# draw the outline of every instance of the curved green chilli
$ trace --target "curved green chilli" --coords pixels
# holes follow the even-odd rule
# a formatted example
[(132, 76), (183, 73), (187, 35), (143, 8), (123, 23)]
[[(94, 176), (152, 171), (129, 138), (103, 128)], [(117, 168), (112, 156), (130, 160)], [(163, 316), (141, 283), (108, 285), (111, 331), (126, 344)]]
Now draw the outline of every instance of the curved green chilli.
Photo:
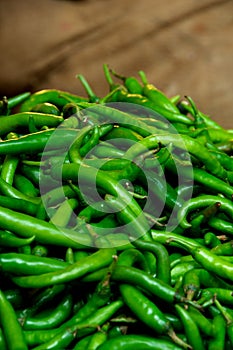
[(204, 338), (204, 336), (210, 337), (213, 336), (213, 328), (212, 319), (208, 318), (207, 317), (203, 312), (191, 306), (190, 305), (187, 309), (187, 311), (190, 315), (190, 316), (196, 324), (203, 338)]
[(136, 316), (140, 320), (149, 327), (153, 329), (157, 334), (165, 334), (169, 336), (173, 341), (175, 343), (186, 349), (190, 349), (191, 347), (179, 338), (175, 333), (170, 323), (161, 310), (149, 299), (138, 289), (128, 284), (120, 284), (119, 288), (122, 296), (125, 303)]
[(71, 295), (72, 294), (66, 294), (59, 303), (54, 309), (50, 311), (48, 315), (44, 316), (35, 315), (34, 317), (26, 317), (26, 318), (23, 323), (23, 329), (26, 330), (30, 330), (37, 329), (35, 330), (44, 329), (49, 329), (57, 327), (61, 325), (71, 314), (73, 303), (73, 299)]
[(16, 189), (20, 191), (25, 195), (31, 197), (35, 197), (39, 196), (39, 191), (29, 179), (23, 175), (18, 173), (15, 173), (13, 184)]
[(127, 334), (129, 335), (118, 336), (111, 339), (109, 339), (98, 348), (98, 350), (120, 350), (118, 349), (125, 350), (162, 350), (160, 349), (169, 350), (179, 350), (182, 348), (171, 341), (155, 337), (143, 335), (133, 334)]
[(152, 84), (148, 83), (148, 81), (145, 72), (139, 70), (139, 74), (143, 83), (142, 95), (146, 96), (149, 100), (153, 102), (157, 105), (170, 111), (175, 114), (180, 114), (179, 110), (174, 103), (172, 103), (168, 97), (165, 94)]
[[(155, 278), (150, 274), (146, 273), (146, 272), (134, 267), (122, 266), (117, 265), (113, 270), (111, 274), (111, 279), (123, 283), (129, 283), (133, 285), (138, 286), (147, 291), (158, 298), (170, 304), (177, 302), (181, 302), (190, 304), (194, 304), (185, 298), (182, 294), (178, 293), (173, 287), (166, 283)], [(82, 278), (82, 281), (87, 282), (93, 282), (101, 280), (107, 273), (107, 269), (103, 269), (87, 275)]]
[(69, 102), (73, 102), (75, 103), (88, 100), (83, 97), (80, 97), (76, 95), (74, 95), (68, 92), (55, 89), (45, 89), (39, 91), (32, 94), (21, 104), (20, 108), (20, 112), (26, 112), (31, 110), (37, 104), (46, 102), (47, 103), (51, 103), (55, 105), (59, 108), (61, 108)]
[(191, 314), (186, 311), (181, 305), (175, 304), (175, 308), (183, 324), (186, 336), (187, 336), (187, 340), (191, 346), (191, 349), (196, 350), (204, 350), (205, 348), (200, 332), (195, 322), (192, 318)]
[(65, 150), (70, 146), (77, 134), (77, 130), (74, 129), (58, 128), (56, 129), (51, 129), (39, 131), (35, 133), (30, 134), (26, 134), (17, 138), (3, 141), (0, 144), (0, 155), (14, 155), (27, 154), (31, 155), (36, 154), (43, 152), (44, 148), (51, 150), (53, 149), (58, 150), (64, 149)]
[(215, 195), (204, 195), (204, 194), (197, 197), (193, 198), (192, 198), (184, 204), (182, 208), (180, 208), (177, 215), (180, 223), (180, 226), (184, 228), (189, 228), (192, 224), (188, 223), (186, 218), (188, 214), (192, 211), (199, 210), (204, 207), (207, 207), (211, 205), (216, 205), (214, 204), (219, 203), (219, 210), (222, 211), (232, 219), (233, 217), (233, 209), (232, 202), (228, 199)]
[(193, 121), (189, 118), (178, 111), (177, 113), (172, 112), (168, 109), (164, 108), (164, 106), (161, 106), (152, 101), (148, 98), (139, 94), (131, 93), (128, 92), (122, 89), (120, 89), (115, 92), (115, 96), (111, 95), (107, 101), (108, 102), (115, 102), (117, 99), (117, 102), (123, 102), (136, 105), (140, 105), (143, 108), (153, 111), (153, 113), (156, 113), (163, 117), (166, 120), (171, 123), (176, 122), (182, 123), (186, 125), (192, 125)]
[(13, 184), (14, 176), (15, 176), (15, 172), (17, 168), (19, 162), (19, 158), (13, 155), (11, 155), (7, 154), (4, 159), (1, 170), (1, 178), (6, 182), (11, 185)]
[(232, 199), (233, 193), (233, 187), (226, 182), (220, 179), (209, 173), (203, 169), (195, 167), (193, 169), (193, 173), (194, 181), (203, 186), (209, 189), (217, 194), (221, 193), (230, 199)]
[(62, 349), (69, 345), (75, 338), (80, 338), (94, 332), (96, 329), (97, 325), (100, 326), (105, 323), (123, 306), (123, 302), (121, 300), (117, 300), (110, 303), (110, 304), (99, 309), (91, 315), (84, 320), (76, 324), (74, 324), (68, 328), (62, 329), (64, 328), (58, 328), (50, 334), (48, 334), (47, 341), (36, 347), (33, 350), (56, 349)]
[(172, 236), (172, 243), (176, 243), (176, 244), (190, 253), (193, 257), (196, 262), (206, 270), (215, 274), (219, 277), (233, 282), (233, 264), (214, 254), (208, 249), (200, 244), (196, 241), (171, 233), (167, 233), (166, 238), (162, 234), (161, 236), (159, 231), (151, 230), (153, 238), (161, 242), (161, 241), (168, 245)]
[(5, 181), (0, 177), (0, 193), (4, 195), (9, 197), (18, 199), (22, 199), (25, 201), (31, 202), (34, 204), (39, 204), (41, 200), (40, 197), (33, 197), (23, 193), (16, 188)]
[(52, 114), (57, 116), (61, 115), (61, 113), (57, 106), (48, 102), (42, 102), (44, 103), (39, 103), (31, 108), (30, 112), (35, 112), (47, 114)]
[(92, 272), (108, 265), (112, 262), (113, 257), (115, 250), (113, 249), (100, 249), (95, 252), (89, 256), (81, 259), (75, 263), (71, 265), (69, 265), (63, 269), (56, 272), (50, 272), (40, 275), (39, 279), (37, 275), (14, 277), (11, 279), (18, 285), (25, 288), (40, 288), (51, 285), (56, 284), (68, 282), (82, 277), (86, 274)]
[(221, 232), (221, 234), (232, 235), (233, 233), (233, 226), (231, 221), (228, 221), (217, 216), (216, 217), (212, 217), (208, 222), (208, 224), (210, 227), (218, 232)]
[(33, 228), (33, 233), (36, 241), (43, 244), (56, 245), (61, 245), (67, 247), (79, 248), (90, 247), (92, 244), (92, 238), (86, 235), (76, 237), (78, 233), (70, 229), (57, 227), (45, 221), (35, 218), (23, 213), (15, 212), (12, 210), (6, 208), (0, 207), (0, 228), (11, 231), (16, 234), (22, 237), (31, 237), (32, 233), (32, 226)]
[(12, 131), (17, 131), (21, 129), (27, 129), (27, 128), (29, 124), (29, 117), (33, 117), (35, 124), (36, 128), (41, 128), (44, 126), (52, 127), (56, 127), (63, 122), (63, 117), (40, 113), (32, 112), (21, 112), (23, 113), (19, 113), (9, 116), (11, 117), (7, 116), (1, 117), (1, 127), (0, 136), (6, 135), (8, 133)]
[(171, 280), (170, 271), (170, 264), (169, 255), (167, 249), (161, 244), (157, 242), (148, 242), (140, 240), (135, 240), (131, 242), (134, 246), (143, 251), (149, 251), (153, 253), (155, 255), (156, 259), (156, 278), (157, 278), (163, 281), (168, 284), (170, 284)]
[(0, 320), (4, 336), (5, 336), (7, 346), (9, 350), (15, 350), (19, 349), (24, 350), (28, 350), (28, 347), (26, 343), (24, 338), (22, 329), (17, 319), (17, 317), (13, 308), (9, 301), (6, 298), (3, 291), (1, 289), (0, 292)]
[(38, 275), (49, 272), (61, 270), (68, 266), (66, 262), (53, 258), (34, 256), (36, 255), (28, 255), (20, 253), (10, 252), (8, 253), (4, 253), (0, 254), (0, 262), (2, 271), (8, 272), (14, 275)]
[(129, 159), (133, 159), (136, 156), (145, 151), (153, 148), (158, 147), (159, 142), (165, 145), (171, 144), (175, 147), (188, 151), (192, 155), (198, 158), (203, 164), (208, 171), (217, 177), (225, 180), (227, 176), (227, 173), (216, 158), (212, 155), (209, 152), (204, 146), (194, 139), (187, 135), (181, 135), (180, 134), (178, 138), (177, 135), (169, 134), (153, 134), (146, 137), (141, 141), (135, 144), (126, 152), (125, 157)]
[(224, 318), (221, 314), (217, 315), (213, 318), (213, 337), (209, 339), (208, 344), (208, 350), (223, 349), (224, 349), (225, 344), (226, 330), (226, 324)]
[(26, 246), (24, 245), (30, 244), (34, 241), (35, 237), (36, 236), (32, 236), (28, 238), (21, 238), (16, 236), (10, 232), (6, 231), (0, 231), (0, 246), (5, 247), (15, 247), (13, 248), (19, 247)]
[(96, 169), (85, 165), (81, 166), (78, 164), (72, 163), (70, 164), (64, 164), (62, 168), (54, 166), (51, 170), (51, 176), (55, 178), (61, 178), (66, 181), (71, 180), (75, 182), (81, 181), (82, 185), (93, 184), (94, 180), (96, 186), (102, 189), (106, 192), (113, 195), (117, 195), (127, 202), (129, 206), (133, 211), (137, 215), (142, 214), (142, 211), (139, 205), (123, 187), (123, 186), (114, 179), (107, 175), (104, 171), (100, 170), (97, 172), (96, 177), (92, 175), (96, 174)]

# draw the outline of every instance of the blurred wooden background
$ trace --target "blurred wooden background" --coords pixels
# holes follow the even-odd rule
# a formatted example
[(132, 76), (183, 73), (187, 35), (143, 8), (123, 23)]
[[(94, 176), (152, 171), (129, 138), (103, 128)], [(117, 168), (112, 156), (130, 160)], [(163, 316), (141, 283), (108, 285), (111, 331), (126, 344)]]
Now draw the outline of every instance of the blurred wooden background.
[(233, 0), (227, 0), (133, 0), (84, 0), (80, 1), (50, 0), (0, 0), (0, 95), (11, 96), (23, 91), (34, 91), (44, 88), (57, 88), (80, 94), (85, 94), (75, 75), (79, 72), (86, 77), (98, 95), (102, 96), (108, 92), (108, 87), (103, 74), (102, 65), (107, 63), (118, 72), (124, 75), (137, 75), (138, 70), (144, 70), (151, 81), (169, 96), (176, 94), (189, 95), (194, 99), (200, 109), (227, 128), (233, 128), (232, 106), (233, 92)]

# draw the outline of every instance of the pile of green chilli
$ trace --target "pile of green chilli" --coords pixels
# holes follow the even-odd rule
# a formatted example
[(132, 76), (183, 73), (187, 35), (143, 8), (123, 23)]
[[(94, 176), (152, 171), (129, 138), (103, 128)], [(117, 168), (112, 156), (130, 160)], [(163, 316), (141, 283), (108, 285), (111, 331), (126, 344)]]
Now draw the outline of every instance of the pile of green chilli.
[(149, 82), (144, 71), (138, 72), (138, 78), (122, 76), (104, 65), (104, 74), (110, 90), (101, 98), (95, 94), (83, 75), (77, 75), (85, 91), (85, 97), (54, 89), (49, 89), (31, 93), (24, 93), (8, 99), (4, 96), (0, 101), (0, 223), (0, 350), (48, 349), (99, 350), (161, 349), (166, 350), (190, 349), (227, 350), (233, 347), (233, 130), (227, 130), (198, 109), (191, 97), (174, 96), (170, 98)]

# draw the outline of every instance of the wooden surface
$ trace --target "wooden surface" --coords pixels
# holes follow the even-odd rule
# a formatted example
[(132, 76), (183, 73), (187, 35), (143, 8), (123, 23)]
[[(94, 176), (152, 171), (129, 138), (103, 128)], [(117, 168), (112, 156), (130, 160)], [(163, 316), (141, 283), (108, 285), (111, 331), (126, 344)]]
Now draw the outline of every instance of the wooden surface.
[(170, 96), (174, 94), (189, 95), (194, 99), (200, 109), (228, 128), (233, 128), (232, 106), (233, 90), (233, 0), (175, 0), (171, 1), (165, 0), (91, 0), (73, 1), (51, 0), (0, 0), (0, 40), (1, 44), (0, 67), (0, 95), (12, 95), (25, 90), (35, 91), (44, 88), (55, 88), (67, 90), (79, 94), (84, 94), (82, 87), (75, 77), (77, 73), (83, 73), (97, 93), (104, 96), (109, 90), (103, 75), (102, 64), (107, 63), (118, 72), (125, 75), (137, 75), (138, 70), (144, 70), (151, 81)]

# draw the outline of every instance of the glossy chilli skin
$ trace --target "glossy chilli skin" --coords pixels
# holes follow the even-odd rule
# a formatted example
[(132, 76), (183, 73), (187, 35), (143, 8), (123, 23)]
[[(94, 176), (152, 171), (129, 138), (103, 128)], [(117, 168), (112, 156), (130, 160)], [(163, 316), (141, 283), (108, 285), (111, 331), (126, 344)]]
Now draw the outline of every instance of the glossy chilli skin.
[(3, 292), (1, 290), (0, 292), (0, 315), (1, 325), (7, 346), (8, 349), (16, 349), (17, 347), (21, 349), (28, 349), (28, 347), (24, 339), (24, 337), (22, 329), (19, 324), (14, 310), (12, 306), (8, 300), (6, 298)]
[[(87, 96), (80, 96), (56, 89), (41, 90), (34, 93), (26, 92), (11, 98), (3, 97), (0, 101), (0, 270), (1, 277), (0, 300), (0, 350), (36, 350), (53, 349), (96, 350), (165, 349), (169, 350), (188, 349), (198, 350), (231, 349), (233, 345), (233, 306), (232, 295), (233, 273), (232, 244), (233, 222), (233, 195), (232, 130), (226, 130), (199, 109), (190, 96), (181, 99), (179, 95), (168, 97), (152, 83), (143, 71), (139, 71), (137, 76), (126, 76), (103, 64), (103, 71), (110, 90), (104, 96), (98, 96), (83, 74), (76, 74)], [(121, 108), (124, 103), (128, 108)]]

